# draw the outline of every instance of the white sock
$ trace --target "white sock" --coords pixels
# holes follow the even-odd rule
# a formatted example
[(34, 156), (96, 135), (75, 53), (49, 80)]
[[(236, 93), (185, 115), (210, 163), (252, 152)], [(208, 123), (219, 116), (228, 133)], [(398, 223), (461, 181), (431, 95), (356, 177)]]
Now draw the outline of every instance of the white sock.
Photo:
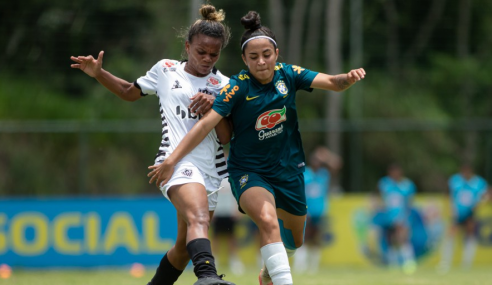
[(304, 245), (299, 248), (298, 249), (294, 259), (294, 269), (299, 272), (303, 272), (306, 271), (308, 266), (307, 261), (308, 253), (308, 249), (306, 245)]
[(313, 247), (309, 249), (310, 262), (310, 266), (309, 264), (310, 272), (313, 273), (317, 273), (318, 269), (319, 269), (319, 265), (321, 257), (321, 248), (317, 247)]
[(286, 250), (282, 242), (268, 244), (260, 248), (261, 254), (264, 262), (274, 285), (288, 285), (293, 284), (293, 281), (290, 269), (289, 262)]
[(465, 268), (470, 268), (473, 262), (474, 257), (475, 255), (477, 244), (476, 239), (473, 237), (470, 237), (466, 238), (463, 250), (462, 266)]
[(438, 265), (443, 269), (449, 269), (451, 265), (452, 261), (454, 246), (454, 238), (452, 237), (448, 237), (450, 238), (447, 238), (443, 241), (440, 264)]
[(398, 267), (399, 263), (399, 260), (398, 251), (394, 246), (390, 246), (388, 249), (387, 254), (388, 265), (391, 267)]
[(401, 255), (403, 260), (403, 263), (410, 262), (414, 262), (415, 258), (414, 257), (414, 252), (413, 247), (408, 243), (404, 243), (400, 248)]
[(286, 248), (287, 255), (289, 258), (293, 256), (294, 256), (295, 252), (296, 254), (297, 249), (288, 249)]

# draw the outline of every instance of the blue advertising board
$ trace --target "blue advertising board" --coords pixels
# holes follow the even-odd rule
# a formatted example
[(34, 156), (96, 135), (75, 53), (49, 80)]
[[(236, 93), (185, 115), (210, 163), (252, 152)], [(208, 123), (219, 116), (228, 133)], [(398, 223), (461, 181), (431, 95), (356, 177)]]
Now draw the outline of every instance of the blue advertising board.
[(37, 268), (42, 267), (90, 267), (127, 265), (137, 262), (146, 265), (157, 265), (165, 252), (174, 244), (177, 231), (177, 222), (175, 209), (169, 201), (161, 197), (109, 198), (81, 199), (74, 198), (46, 199), (0, 199), (0, 263), (5, 263), (15, 267)]

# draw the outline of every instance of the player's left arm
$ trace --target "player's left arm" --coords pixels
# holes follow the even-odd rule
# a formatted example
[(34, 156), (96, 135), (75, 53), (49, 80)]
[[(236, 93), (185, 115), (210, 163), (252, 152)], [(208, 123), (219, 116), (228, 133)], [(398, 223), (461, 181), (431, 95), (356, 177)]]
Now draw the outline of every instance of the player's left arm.
[(416, 192), (416, 186), (413, 181), (410, 180), (411, 185), (410, 188), (410, 192), (408, 198), (408, 207), (411, 208), (412, 208), (412, 204), (413, 205)]
[(488, 186), (487, 190), (483, 197), (483, 200), (486, 202), (492, 202), (492, 186)]
[(232, 126), (229, 118), (228, 117), (224, 117), (215, 127), (215, 129), (217, 136), (219, 140), (222, 145), (225, 145), (231, 141), (233, 131), (232, 130)]
[(174, 167), (181, 159), (195, 148), (222, 119), (223, 117), (215, 111), (211, 110), (201, 119), (199, 120), (185, 136), (169, 157), (162, 163), (157, 165), (153, 165), (148, 167), (151, 171), (147, 174), (150, 178), (149, 184), (155, 182), (158, 187), (168, 182), (174, 171)]
[(359, 69), (354, 69), (345, 74), (331, 75), (323, 73), (318, 73), (314, 79), (311, 84), (311, 88), (318, 89), (329, 90), (338, 92), (343, 91), (347, 89), (355, 83), (361, 80), (365, 77), (366, 73), (363, 68), (357, 68)]
[(480, 191), (478, 199), (478, 203), (484, 203), (489, 201), (492, 197), (491, 198), (492, 191), (492, 187), (487, 184), (487, 181), (486, 183), (484, 179), (483, 181), (483, 185), (481, 190)]

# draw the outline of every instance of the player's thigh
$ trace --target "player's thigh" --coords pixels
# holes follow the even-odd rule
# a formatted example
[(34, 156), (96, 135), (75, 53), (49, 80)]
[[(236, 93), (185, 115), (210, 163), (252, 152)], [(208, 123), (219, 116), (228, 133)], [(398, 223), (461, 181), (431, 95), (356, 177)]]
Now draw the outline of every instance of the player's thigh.
[(476, 220), (474, 215), (470, 215), (463, 223), (463, 227), (466, 235), (468, 236), (472, 236), (475, 234), (476, 226)]
[(178, 213), (186, 223), (190, 223), (192, 220), (197, 219), (203, 220), (204, 219), (208, 221), (210, 220), (210, 215), (208, 207), (208, 199), (204, 185), (197, 183), (189, 183), (185, 184), (172, 186), (168, 191), (168, 194), (172, 203), (175, 207)]
[(304, 233), (307, 211), (307, 205), (306, 201), (304, 177), (303, 172), (287, 179), (277, 180), (273, 179), (272, 181), (275, 191), (275, 200), (277, 208), (277, 214), (279, 221), (282, 238), (286, 247), (291, 249), (300, 247), (303, 243)]
[(277, 217), (281, 222), (281, 226), (286, 233), (291, 232), (296, 248), (300, 247), (303, 244), (306, 215), (295, 215), (288, 212), (282, 209), (277, 208)]
[(272, 226), (271, 223), (277, 223), (277, 219), (275, 205), (275, 201), (272, 193), (266, 189), (262, 187), (257, 186), (253, 186), (244, 191), (241, 196), (239, 202), (241, 209), (254, 221), (257, 226), (261, 228), (267, 226)]

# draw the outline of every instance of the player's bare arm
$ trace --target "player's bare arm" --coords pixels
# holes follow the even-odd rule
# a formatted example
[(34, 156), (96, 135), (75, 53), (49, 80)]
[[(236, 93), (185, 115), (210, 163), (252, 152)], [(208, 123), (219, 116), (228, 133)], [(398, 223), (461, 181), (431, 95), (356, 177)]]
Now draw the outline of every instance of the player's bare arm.
[(96, 80), (104, 86), (110, 91), (122, 99), (126, 101), (135, 101), (141, 98), (140, 90), (131, 83), (115, 76), (110, 73), (102, 68), (103, 59), (104, 51), (101, 51), (96, 60), (92, 55), (86, 56), (71, 56), (71, 60), (75, 62), (74, 64), (70, 64), (72, 68), (79, 69), (91, 77), (95, 78)]
[(230, 142), (232, 135), (233, 131), (232, 130), (232, 125), (229, 118), (224, 118), (215, 126), (215, 130), (218, 138), (221, 144), (224, 145)]
[(338, 92), (346, 90), (348, 88), (358, 81), (362, 80), (365, 77), (366, 73), (363, 68), (359, 68), (350, 71), (345, 74), (332, 75), (320, 73), (315, 77), (311, 85), (312, 88), (318, 89), (329, 90)]
[(156, 182), (157, 187), (168, 182), (172, 175), (174, 170), (174, 166), (186, 155), (194, 149), (208, 134), (223, 118), (222, 116), (212, 109), (201, 120), (200, 119), (186, 135), (168, 158), (162, 163), (158, 165), (152, 165), (147, 168), (152, 170), (147, 175), (150, 179), (149, 183)]
[[(192, 102), (189, 106), (191, 112), (195, 114), (199, 114), (203, 115), (210, 111), (213, 105), (215, 99), (214, 95), (207, 94), (199, 92), (191, 98)], [(228, 119), (224, 117), (215, 128), (218, 138), (221, 144), (225, 145), (229, 142), (232, 136), (232, 127)]]

